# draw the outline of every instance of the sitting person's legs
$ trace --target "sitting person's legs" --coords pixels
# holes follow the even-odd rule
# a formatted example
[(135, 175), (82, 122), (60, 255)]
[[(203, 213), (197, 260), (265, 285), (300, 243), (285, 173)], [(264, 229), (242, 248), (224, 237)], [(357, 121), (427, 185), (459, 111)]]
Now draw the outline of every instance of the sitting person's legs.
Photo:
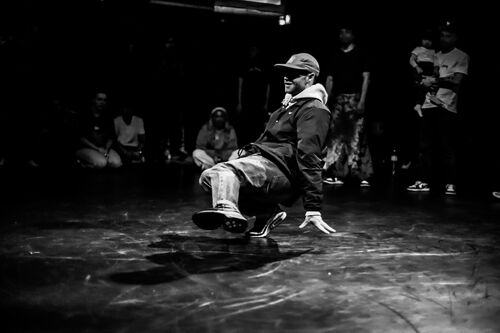
[(83, 167), (90, 168), (94, 168), (98, 169), (106, 167), (107, 163), (105, 156), (100, 152), (90, 148), (83, 148), (76, 151), (75, 155), (79, 162)]
[[(240, 188), (241, 188), (242, 206), (244, 212), (258, 217), (267, 216), (275, 211), (277, 204), (289, 198), (292, 194), (292, 187), (288, 179), (274, 163), (259, 155), (252, 155), (218, 164), (212, 168), (204, 171), (200, 178), (200, 183), (206, 191), (211, 191), (213, 210), (198, 212), (193, 218), (198, 226), (204, 228), (203, 224), (207, 221), (211, 222), (207, 229), (215, 229), (227, 220), (235, 219), (242, 222), (237, 231), (242, 231), (243, 225), (246, 229), (246, 219), (240, 214), (239, 209)], [(214, 222), (216, 213), (222, 217)], [(260, 201), (254, 201), (257, 197)], [(224, 225), (227, 230), (232, 231)], [(206, 219), (202, 216), (206, 214)]]
[(200, 149), (195, 149), (192, 154), (193, 158), (195, 164), (203, 170), (205, 170), (214, 166), (215, 162), (213, 158), (207, 154), (204, 150)]
[(115, 150), (111, 149), (110, 149), (108, 153), (107, 160), (107, 165), (112, 168), (118, 168), (122, 166), (122, 161), (119, 155)]

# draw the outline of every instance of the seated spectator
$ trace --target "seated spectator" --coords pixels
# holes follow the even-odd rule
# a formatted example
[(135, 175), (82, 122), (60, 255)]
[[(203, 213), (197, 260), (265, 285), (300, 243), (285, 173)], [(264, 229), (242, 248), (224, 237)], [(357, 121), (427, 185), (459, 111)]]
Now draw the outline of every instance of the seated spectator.
[(193, 159), (196, 165), (200, 167), (203, 170), (208, 169), (218, 163), (238, 158), (237, 147), (237, 138), (235, 130), (229, 123), (227, 119), (227, 111), (221, 107), (217, 107), (212, 110), (210, 119), (207, 123), (203, 125), (198, 134), (196, 144), (196, 148), (193, 152)]
[(145, 141), (145, 132), (143, 120), (141, 117), (133, 114), (133, 109), (129, 106), (124, 106), (122, 109), (122, 114), (114, 119), (114, 129), (116, 137), (116, 142), (115, 147), (121, 158), (124, 163), (143, 163), (145, 159), (143, 154), (143, 150)]
[(112, 123), (106, 114), (107, 100), (107, 94), (100, 92), (94, 96), (89, 113), (84, 115), (80, 123), (80, 147), (76, 152), (76, 156), (81, 166), (88, 168), (104, 168), (108, 166), (114, 168), (121, 167), (122, 163), (121, 159), (117, 152), (111, 148), (113, 133)]

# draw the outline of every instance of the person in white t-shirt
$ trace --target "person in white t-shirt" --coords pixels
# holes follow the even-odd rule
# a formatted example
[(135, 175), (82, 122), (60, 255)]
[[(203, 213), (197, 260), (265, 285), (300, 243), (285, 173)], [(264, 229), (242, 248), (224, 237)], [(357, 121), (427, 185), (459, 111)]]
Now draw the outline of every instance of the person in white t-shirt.
[[(418, 174), (418, 180), (406, 189), (410, 191), (430, 191), (428, 183), (431, 175), (431, 167), (438, 162), (443, 163), (444, 169), (445, 194), (456, 195), (455, 183), (456, 179), (455, 146), (454, 136), (457, 113), (457, 106), (458, 94), (464, 78), (468, 74), (469, 62), (469, 55), (455, 47), (458, 38), (456, 27), (448, 22), (440, 28), (440, 40), (441, 48), (437, 55), (437, 63), (439, 67), (439, 75), (438, 79), (430, 78), (425, 78), (421, 81), (424, 86), (437, 88), (436, 94), (427, 93), (425, 102), (422, 106), (422, 123), (420, 143), (421, 159)], [(441, 158), (441, 161), (432, 160), (432, 155)]]
[(414, 71), (415, 82), (416, 86), (416, 103), (414, 108), (420, 116), (422, 116), (421, 109), (422, 104), (424, 103), (427, 92), (435, 93), (435, 90), (430, 90), (430, 88), (422, 85), (422, 79), (426, 77), (433, 77), (438, 75), (437, 58), (433, 45), (433, 35), (431, 30), (425, 30), (421, 37), (421, 45), (414, 48), (411, 53), (409, 62)]
[(141, 163), (145, 161), (143, 153), (145, 138), (145, 132), (143, 120), (141, 117), (133, 114), (133, 110), (128, 105), (122, 108), (122, 114), (114, 119), (114, 127), (116, 138), (116, 148), (121, 157), (124, 162), (133, 163)]

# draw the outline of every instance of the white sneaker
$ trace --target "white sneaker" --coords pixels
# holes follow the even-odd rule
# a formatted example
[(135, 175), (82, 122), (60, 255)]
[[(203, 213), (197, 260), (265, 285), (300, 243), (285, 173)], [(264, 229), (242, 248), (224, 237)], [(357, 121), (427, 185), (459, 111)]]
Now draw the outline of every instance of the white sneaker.
[(371, 186), (369, 182), (365, 180), (362, 180), (360, 183), (360, 187), (369, 187)]
[(492, 194), (495, 198), (500, 199), (500, 192), (492, 192)]
[(449, 195), (456, 195), (455, 185), (453, 184), (448, 184), (446, 185), (446, 189), (445, 193)]
[(417, 192), (426, 192), (430, 191), (430, 188), (427, 183), (422, 182), (420, 181), (416, 181), (414, 184), (408, 187), (407, 188), (408, 191)]
[(340, 178), (334, 177), (335, 178), (328, 177), (323, 180), (324, 183), (331, 185), (342, 185), (345, 183), (339, 179)]

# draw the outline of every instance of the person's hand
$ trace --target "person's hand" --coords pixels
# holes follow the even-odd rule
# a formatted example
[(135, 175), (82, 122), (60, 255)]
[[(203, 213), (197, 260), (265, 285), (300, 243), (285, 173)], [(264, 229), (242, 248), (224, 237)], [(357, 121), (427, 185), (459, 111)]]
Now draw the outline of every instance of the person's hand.
[(431, 87), (436, 83), (436, 79), (432, 77), (428, 76), (426, 76), (422, 79), (421, 84), (421, 85), (428, 88)]
[(417, 73), (418, 74), (422, 74), (423, 72), (422, 68), (418, 66), (416, 66), (415, 69)]
[(301, 228), (301, 229), (305, 227), (309, 224), (311, 223), (317, 228), (324, 233), (328, 234), (337, 232), (336, 231), (336, 230), (330, 227), (327, 223), (323, 221), (321, 215), (315, 215), (313, 216), (306, 216), (304, 222), (298, 227)]

